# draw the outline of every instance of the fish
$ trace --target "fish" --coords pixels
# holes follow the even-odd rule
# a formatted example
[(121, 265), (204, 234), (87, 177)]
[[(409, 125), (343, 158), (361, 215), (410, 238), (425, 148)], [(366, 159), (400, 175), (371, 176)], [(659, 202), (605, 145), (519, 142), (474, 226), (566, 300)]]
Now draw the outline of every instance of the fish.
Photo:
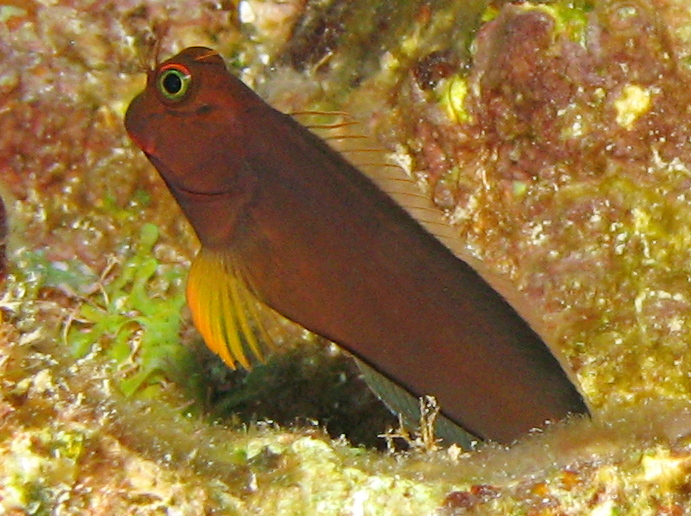
[(410, 397), (435, 396), (443, 417), (477, 440), (509, 444), (531, 431), (574, 415), (591, 413), (566, 360), (545, 344), (538, 331), (547, 334), (538, 316), (525, 321), (527, 305), (507, 282), (488, 273), (460, 242), (453, 229), (402, 168), (385, 162), (356, 166), (358, 152), (338, 152), (331, 140), (358, 142), (357, 138), (322, 138), (298, 121), (302, 117), (278, 112), (228, 70), (220, 54), (206, 47), (190, 47), (148, 71), (145, 89), (131, 101), (123, 120), (129, 137), (157, 169), (202, 244), (188, 274), (187, 297), (193, 321), (208, 346), (230, 366), (250, 367), (265, 356), (264, 337), (256, 335), (257, 301), (339, 346)]

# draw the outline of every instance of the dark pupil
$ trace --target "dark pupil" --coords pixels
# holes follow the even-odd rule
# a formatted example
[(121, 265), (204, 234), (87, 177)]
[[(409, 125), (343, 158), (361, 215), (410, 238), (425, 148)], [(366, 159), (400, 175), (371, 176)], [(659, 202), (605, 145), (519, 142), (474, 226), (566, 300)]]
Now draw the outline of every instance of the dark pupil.
[(178, 93), (181, 91), (183, 84), (182, 80), (178, 73), (170, 72), (163, 78), (162, 84), (164, 88), (167, 93), (173, 95)]

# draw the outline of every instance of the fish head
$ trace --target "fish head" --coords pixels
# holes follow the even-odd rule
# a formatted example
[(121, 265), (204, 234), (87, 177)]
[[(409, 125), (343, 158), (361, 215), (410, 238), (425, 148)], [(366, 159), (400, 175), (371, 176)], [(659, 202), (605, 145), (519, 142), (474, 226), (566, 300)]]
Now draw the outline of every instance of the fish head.
[(148, 71), (146, 88), (131, 101), (125, 116), (125, 127), (130, 138), (146, 155), (171, 189), (193, 194), (210, 195), (228, 194), (239, 187), (238, 180), (246, 158), (245, 127), (253, 107), (264, 105), (254, 92), (228, 71), (221, 56), (213, 50), (202, 47), (191, 47)]

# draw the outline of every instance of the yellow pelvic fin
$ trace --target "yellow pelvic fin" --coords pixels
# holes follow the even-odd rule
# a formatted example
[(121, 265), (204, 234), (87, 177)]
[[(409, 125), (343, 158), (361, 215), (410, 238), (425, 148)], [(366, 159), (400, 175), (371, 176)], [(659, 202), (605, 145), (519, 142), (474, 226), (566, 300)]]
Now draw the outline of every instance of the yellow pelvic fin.
[(227, 253), (202, 248), (194, 260), (189, 274), (187, 286), (187, 300), (195, 326), (201, 334), (207, 346), (215, 353), (220, 356), (229, 367), (235, 369), (237, 363), (249, 371), (256, 361), (263, 362), (272, 345), (271, 341), (261, 322), (259, 302), (248, 287), (241, 270)]

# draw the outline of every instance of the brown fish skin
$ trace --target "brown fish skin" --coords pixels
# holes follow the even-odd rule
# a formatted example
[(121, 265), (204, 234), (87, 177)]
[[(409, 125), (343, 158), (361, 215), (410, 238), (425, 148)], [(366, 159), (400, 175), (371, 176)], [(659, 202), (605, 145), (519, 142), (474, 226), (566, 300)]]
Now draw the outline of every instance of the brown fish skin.
[[(507, 444), (533, 429), (573, 413), (588, 414), (584, 400), (548, 348), (509, 304), (475, 272), (422, 227), (412, 217), (336, 151), (291, 118), (275, 110), (227, 71), (220, 56), (207, 48), (190, 47), (149, 73), (147, 88), (131, 104), (124, 119), (128, 133), (160, 172), (205, 247), (226, 251), (245, 268), (251, 288), (265, 304), (308, 329), (333, 341), (415, 395), (435, 395), (445, 415), (478, 437)], [(156, 91), (159, 69), (182, 64), (192, 78), (187, 96), (178, 103), (166, 100)]]

